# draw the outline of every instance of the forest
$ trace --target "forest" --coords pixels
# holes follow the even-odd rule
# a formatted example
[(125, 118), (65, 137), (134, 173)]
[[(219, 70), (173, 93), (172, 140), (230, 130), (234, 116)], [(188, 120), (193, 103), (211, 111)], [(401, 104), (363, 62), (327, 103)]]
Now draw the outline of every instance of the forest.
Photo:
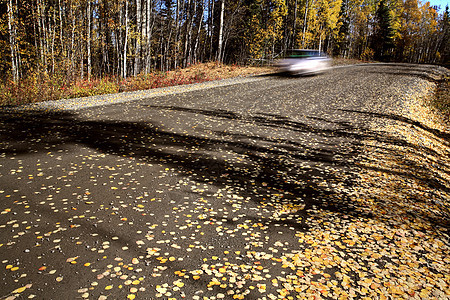
[(449, 8), (436, 7), (416, 0), (67, 0), (0, 0), (0, 73), (4, 80), (15, 81), (38, 74), (62, 75), (68, 79), (82, 79), (101, 78), (107, 76), (123, 78), (159, 71), (166, 71), (184, 67), (201, 62), (215, 61), (230, 64), (256, 65), (269, 63), (282, 55), (285, 50), (297, 48), (314, 48), (327, 52), (330, 56), (368, 60), (440, 64), (448, 66), (450, 53)]

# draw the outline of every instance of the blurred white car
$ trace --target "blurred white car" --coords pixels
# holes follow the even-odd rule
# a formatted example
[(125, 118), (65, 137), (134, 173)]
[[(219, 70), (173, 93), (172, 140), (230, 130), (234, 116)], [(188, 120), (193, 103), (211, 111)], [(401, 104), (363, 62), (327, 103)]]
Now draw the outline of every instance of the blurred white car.
[(330, 68), (331, 64), (331, 59), (324, 53), (318, 50), (296, 49), (287, 51), (284, 59), (278, 60), (275, 64), (275, 66), (280, 72), (287, 73), (294, 75), (301, 75), (316, 74), (321, 73), (325, 71)]

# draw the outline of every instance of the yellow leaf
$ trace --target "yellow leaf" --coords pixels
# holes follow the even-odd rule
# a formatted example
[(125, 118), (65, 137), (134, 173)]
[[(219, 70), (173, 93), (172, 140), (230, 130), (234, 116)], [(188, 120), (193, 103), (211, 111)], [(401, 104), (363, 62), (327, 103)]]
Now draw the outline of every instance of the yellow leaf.
[(21, 293), (28, 288), (26, 287), (28, 286), (24, 286), (24, 287), (19, 288), (15, 290), (12, 292), (13, 294), (17, 293)]

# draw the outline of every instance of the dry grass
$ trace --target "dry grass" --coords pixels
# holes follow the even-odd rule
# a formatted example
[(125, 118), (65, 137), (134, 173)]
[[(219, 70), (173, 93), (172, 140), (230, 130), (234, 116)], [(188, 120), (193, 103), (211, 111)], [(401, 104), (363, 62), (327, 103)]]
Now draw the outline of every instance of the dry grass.
[(207, 78), (216, 79), (220, 79), (231, 78), (241, 76), (247, 76), (265, 73), (273, 72), (273, 68), (269, 67), (256, 67), (246, 66), (230, 65), (218, 64), (214, 62), (209, 63), (193, 65), (185, 69), (181, 69), (174, 72), (179, 72), (182, 74), (203, 73)]
[(119, 81), (118, 78), (110, 77), (98, 79), (86, 80), (76, 80), (69, 82), (61, 77), (38, 74), (34, 74), (16, 83), (11, 81), (7, 81), (0, 83), (0, 106), (11, 105), (13, 106), (49, 100), (68, 98), (73, 98), (98, 95), (116, 93), (122, 91), (132, 91), (187, 84), (243, 76), (247, 76), (271, 72), (273, 69), (269, 67), (251, 67), (219, 64), (215, 62), (204, 63), (192, 65), (187, 68), (166, 72), (159, 72), (131, 77), (125, 80)]

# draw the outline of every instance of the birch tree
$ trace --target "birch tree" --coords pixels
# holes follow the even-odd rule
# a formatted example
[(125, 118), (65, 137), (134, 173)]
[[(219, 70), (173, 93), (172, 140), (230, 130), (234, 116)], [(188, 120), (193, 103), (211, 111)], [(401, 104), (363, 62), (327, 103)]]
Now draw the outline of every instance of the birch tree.
[(18, 55), (17, 48), (16, 29), (16, 25), (14, 13), (15, 7), (12, 0), (9, 0), (7, 4), (8, 18), (9, 43), (10, 43), (11, 66), (11, 70), (12, 76), (14, 81), (17, 82), (19, 78), (19, 70)]
[(223, 34), (224, 18), (225, 4), (225, 0), (221, 0), (220, 18), (219, 29), (218, 49), (217, 54), (217, 60), (220, 62), (222, 62), (223, 54), (222, 55), (223, 41)]

